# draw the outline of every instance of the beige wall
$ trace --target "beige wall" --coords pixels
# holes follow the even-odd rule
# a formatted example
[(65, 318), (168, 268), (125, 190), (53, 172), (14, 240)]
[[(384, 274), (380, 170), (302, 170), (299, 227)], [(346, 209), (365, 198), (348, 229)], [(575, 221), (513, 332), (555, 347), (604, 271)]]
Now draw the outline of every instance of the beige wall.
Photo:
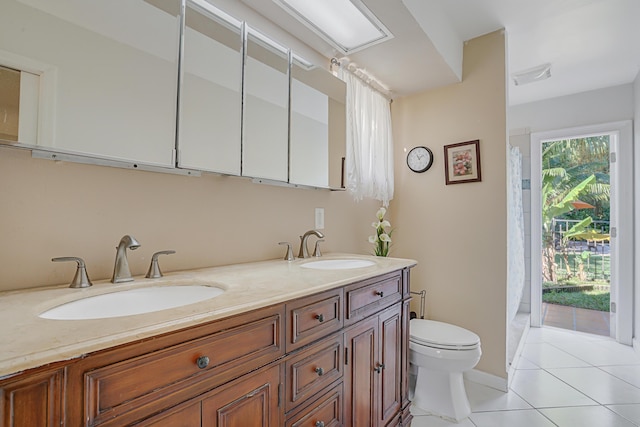
[[(481, 337), (483, 356), (476, 369), (506, 378), (505, 348), (506, 344), (506, 125), (505, 37), (504, 32), (495, 32), (468, 42), (464, 49), (463, 79), (461, 83), (396, 100), (392, 106), (395, 144), (396, 172), (395, 198), (391, 205), (391, 218), (394, 229), (395, 256), (415, 258), (419, 264), (412, 272), (411, 285), (413, 290), (427, 289), (427, 317), (456, 324), (474, 331)], [(446, 186), (444, 178), (443, 145), (480, 139), (482, 167), (482, 182)], [(432, 168), (423, 174), (412, 173), (406, 166), (406, 152), (417, 144), (432, 148), (435, 158)], [(413, 310), (418, 308), (414, 301)]]
[(255, 184), (246, 179), (211, 175), (192, 177), (32, 159), (28, 151), (0, 148), (0, 194), (2, 198), (0, 213), (0, 290), (10, 290), (70, 282), (75, 270), (74, 263), (51, 263), (50, 258), (60, 256), (79, 256), (85, 259), (91, 280), (111, 278), (116, 246), (123, 234), (131, 233), (143, 245), (137, 251), (129, 251), (129, 261), (133, 275), (146, 274), (152, 252), (172, 248), (178, 253), (160, 258), (163, 272), (284, 257), (284, 248), (277, 245), (281, 240), (293, 243), (297, 254), (300, 234), (314, 227), (314, 207), (325, 207), (324, 252), (372, 253), (372, 249), (367, 240), (379, 203), (374, 201), (354, 202), (348, 193), (278, 187)]

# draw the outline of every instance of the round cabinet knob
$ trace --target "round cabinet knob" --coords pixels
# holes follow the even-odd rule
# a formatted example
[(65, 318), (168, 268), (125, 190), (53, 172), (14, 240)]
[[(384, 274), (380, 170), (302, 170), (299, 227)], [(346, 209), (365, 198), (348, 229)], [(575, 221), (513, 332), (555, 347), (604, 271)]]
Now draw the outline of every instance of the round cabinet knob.
[(317, 376), (321, 376), (325, 373), (324, 372), (323, 368), (319, 367), (318, 366), (315, 370), (315, 372), (319, 375)]
[(210, 360), (207, 356), (201, 356), (197, 359), (196, 363), (199, 368), (202, 369), (206, 368), (209, 364)]
[(319, 314), (314, 317), (320, 322), (323, 322), (324, 321), (324, 317), (323, 314)]
[(376, 291), (375, 294), (376, 295), (380, 296), (382, 299), (384, 296), (384, 292), (380, 291)]
[(382, 371), (385, 367), (385, 365), (383, 364), (377, 364), (379, 365), (375, 367), (374, 370), (377, 373), (381, 373)]
[(325, 427), (325, 423), (322, 421), (317, 421), (315, 424), (316, 427)]

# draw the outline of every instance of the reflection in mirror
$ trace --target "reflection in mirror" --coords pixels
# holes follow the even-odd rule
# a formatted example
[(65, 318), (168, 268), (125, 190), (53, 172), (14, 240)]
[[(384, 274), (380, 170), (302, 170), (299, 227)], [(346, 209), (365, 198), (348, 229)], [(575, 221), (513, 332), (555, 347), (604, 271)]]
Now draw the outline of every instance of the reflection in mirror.
[(241, 152), (242, 66), (242, 23), (210, 6), (208, 2), (188, 1), (186, 7), (183, 59), (178, 140), (178, 165), (181, 167), (236, 175), (240, 175)]
[(287, 182), (288, 178), (288, 132), (289, 68), (288, 49), (278, 45), (262, 35), (250, 29), (247, 36), (246, 55), (244, 74), (244, 91), (242, 175)]
[[(173, 154), (175, 147), (175, 99), (177, 79), (178, 6), (174, 7), (176, 14), (170, 14), (154, 6), (150, 2), (174, 3), (178, 0), (114, 0), (103, 2), (88, 2), (84, 0), (4, 0), (0, 17), (0, 65), (9, 65), (16, 55), (24, 59), (23, 64), (39, 64), (41, 82), (53, 95), (41, 100), (37, 111), (43, 111), (42, 102), (50, 106), (46, 117), (34, 118), (40, 125), (50, 120), (51, 126), (42, 126), (36, 141), (25, 139), (19, 133), (18, 142), (29, 145), (33, 144), (60, 152), (85, 154), (108, 159), (135, 161), (152, 165), (173, 166)], [(20, 123), (26, 117), (20, 114)]]
[(341, 159), (344, 155), (345, 131), (345, 108), (346, 84), (326, 70), (309, 64), (295, 56), (292, 64), (290, 141), (290, 183), (321, 187), (340, 187), (338, 167), (341, 171)]
[[(16, 143), (18, 142), (33, 145), (37, 143), (38, 137), (38, 131), (40, 75), (22, 70), (0, 66), (0, 140)], [(20, 68), (14, 59), (13, 64), (16, 68)]]
[(0, 139), (17, 142), (18, 140), (18, 135), (20, 99), (20, 71), (0, 66)]

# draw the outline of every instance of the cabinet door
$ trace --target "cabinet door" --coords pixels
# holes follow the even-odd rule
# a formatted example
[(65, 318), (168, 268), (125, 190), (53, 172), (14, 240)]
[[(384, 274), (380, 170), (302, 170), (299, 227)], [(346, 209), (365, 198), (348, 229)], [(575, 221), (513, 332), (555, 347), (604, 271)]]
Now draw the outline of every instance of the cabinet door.
[(379, 394), (378, 390), (379, 376), (376, 372), (378, 361), (378, 316), (360, 322), (345, 332), (344, 338), (345, 348), (345, 360), (346, 364), (344, 376), (345, 402), (345, 427), (373, 427), (377, 426), (376, 408)]
[(50, 427), (62, 425), (62, 419), (63, 370), (35, 374), (0, 385), (0, 397), (2, 401), (0, 408), (0, 426), (5, 427)]
[(379, 413), (381, 425), (385, 425), (398, 414), (402, 403), (402, 386), (401, 382), (402, 374), (402, 361), (400, 349), (402, 348), (402, 321), (400, 304), (398, 304), (380, 313), (379, 318), (379, 323), (380, 367), (376, 372), (380, 377), (380, 392), (378, 397), (380, 405), (380, 411)]
[(145, 427), (149, 426), (158, 427), (201, 427), (201, 405), (199, 401), (190, 401), (184, 404), (179, 405), (160, 414), (135, 425), (137, 427)]
[(280, 366), (276, 365), (270, 368), (261, 370), (255, 373), (243, 377), (217, 389), (213, 394), (202, 401), (202, 427), (280, 427), (281, 411), (279, 403)]

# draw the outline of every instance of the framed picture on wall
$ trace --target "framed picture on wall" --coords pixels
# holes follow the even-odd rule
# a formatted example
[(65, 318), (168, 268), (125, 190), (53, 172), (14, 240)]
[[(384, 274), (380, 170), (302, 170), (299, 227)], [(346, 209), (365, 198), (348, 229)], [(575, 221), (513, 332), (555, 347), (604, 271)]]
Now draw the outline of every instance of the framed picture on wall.
[(480, 157), (479, 140), (473, 140), (444, 146), (445, 170), (445, 175), (446, 185), (481, 181), (481, 164)]

